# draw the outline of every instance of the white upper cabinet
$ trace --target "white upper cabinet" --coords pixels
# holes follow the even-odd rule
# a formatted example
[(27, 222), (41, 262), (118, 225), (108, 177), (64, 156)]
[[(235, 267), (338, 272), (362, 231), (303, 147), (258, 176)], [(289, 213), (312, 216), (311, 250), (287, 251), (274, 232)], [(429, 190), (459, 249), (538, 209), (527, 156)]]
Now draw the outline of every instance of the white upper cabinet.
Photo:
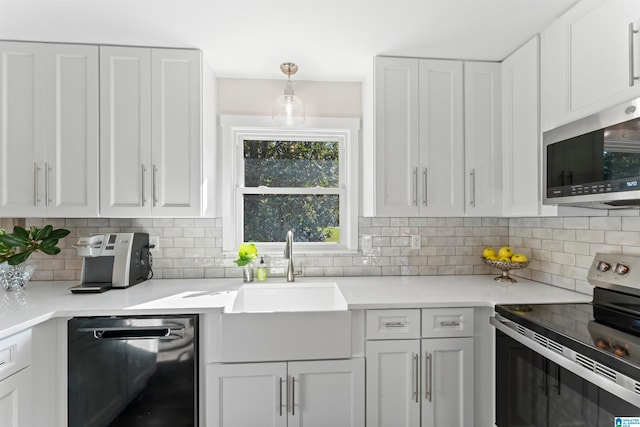
[(420, 212), (418, 175), (419, 161), (419, 60), (407, 58), (396, 58), (376, 57), (374, 74), (375, 82), (375, 119), (375, 161), (374, 171), (375, 189), (375, 215), (390, 216), (418, 216)]
[(489, 62), (465, 62), (464, 66), (465, 112), (465, 148), (466, 190), (465, 213), (470, 216), (493, 216), (500, 215), (502, 208), (502, 164), (501, 113), (501, 64)]
[(120, 217), (169, 216), (199, 216), (201, 212), (201, 196), (200, 181), (202, 176), (201, 157), (201, 56), (199, 51), (105, 46), (100, 46), (101, 160), (100, 176), (101, 198), (100, 215)]
[(11, 42), (0, 42), (1, 63), (0, 72), (0, 118), (0, 216), (90, 217), (98, 215), (98, 50), (97, 46)]
[(373, 163), (371, 188), (365, 187), (365, 193), (373, 193), (372, 201), (366, 200), (365, 209), (374, 206), (368, 214), (382, 216), (431, 216), (498, 215), (501, 209), (500, 136), (500, 64), (407, 58), (376, 57), (374, 73), (374, 155), (369, 157), (365, 150), (364, 159)]
[(101, 130), (100, 159), (101, 215), (114, 216), (150, 214), (150, 183), (149, 179), (151, 166), (151, 86), (150, 49), (100, 46), (100, 78)]
[(151, 63), (152, 75), (152, 179), (153, 187), (151, 193), (153, 197), (152, 203), (154, 214), (165, 216), (198, 216), (200, 212), (202, 166), (201, 151), (201, 105), (202, 101), (201, 78), (201, 55), (198, 50), (152, 49)]
[(459, 61), (429, 60), (420, 60), (420, 79), (419, 83), (420, 105), (419, 123), (420, 143), (420, 168), (418, 172), (419, 202), (422, 216), (462, 216), (464, 212), (464, 142), (463, 103), (463, 63)]
[(535, 37), (507, 58), (502, 64), (502, 94), (503, 98), (502, 113), (503, 163), (503, 214), (507, 216), (536, 216), (540, 214), (541, 201), (539, 188), (542, 170), (540, 159), (541, 151), (539, 126), (538, 69), (539, 50), (537, 37)]
[(542, 130), (545, 131), (596, 112), (625, 100), (640, 96), (640, 32), (640, 3), (636, 0), (583, 0), (562, 16), (542, 34), (542, 109), (543, 117)]
[(99, 143), (98, 104), (98, 50), (97, 46), (81, 45), (47, 45), (46, 123), (45, 127), (46, 159), (43, 172), (45, 176), (44, 180), (46, 215), (60, 217), (92, 217), (98, 214), (98, 147)]

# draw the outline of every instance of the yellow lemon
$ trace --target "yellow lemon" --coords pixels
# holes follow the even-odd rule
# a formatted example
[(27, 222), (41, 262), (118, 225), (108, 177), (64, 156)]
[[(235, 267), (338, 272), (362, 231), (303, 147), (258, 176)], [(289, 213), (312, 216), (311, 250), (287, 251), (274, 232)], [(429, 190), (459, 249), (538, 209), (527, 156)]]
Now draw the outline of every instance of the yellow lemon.
[(493, 260), (495, 261), (499, 259), (494, 255), (490, 255), (485, 257), (487, 260)]
[(513, 249), (509, 247), (503, 247), (499, 249), (497, 256), (500, 258), (501, 258), (505, 257), (510, 259), (513, 255)]
[(499, 257), (498, 260), (501, 261), (511, 262), (511, 258), (502, 256), (503, 257)]
[(512, 261), (515, 262), (527, 262), (528, 260), (528, 259), (525, 255), (521, 254), (514, 254), (511, 258)]
[(483, 249), (483, 257), (489, 259), (489, 257), (496, 257), (496, 253), (494, 249), (489, 247)]

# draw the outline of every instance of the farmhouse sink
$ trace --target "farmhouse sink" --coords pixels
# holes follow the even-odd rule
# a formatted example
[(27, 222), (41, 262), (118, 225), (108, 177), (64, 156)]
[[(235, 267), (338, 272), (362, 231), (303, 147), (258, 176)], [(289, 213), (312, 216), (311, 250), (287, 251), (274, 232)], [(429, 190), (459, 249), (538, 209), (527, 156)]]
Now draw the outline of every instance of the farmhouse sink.
[(218, 344), (216, 351), (220, 362), (236, 362), (327, 359), (351, 357), (351, 315), (344, 297), (335, 283), (264, 283), (243, 285), (238, 291), (234, 301), (228, 304), (218, 318), (219, 328), (216, 332)]
[(224, 308), (226, 312), (239, 313), (274, 312), (298, 312), (321, 311), (347, 311), (347, 304), (336, 283), (270, 283), (268, 284), (251, 284), (245, 285), (240, 288), (232, 305)]

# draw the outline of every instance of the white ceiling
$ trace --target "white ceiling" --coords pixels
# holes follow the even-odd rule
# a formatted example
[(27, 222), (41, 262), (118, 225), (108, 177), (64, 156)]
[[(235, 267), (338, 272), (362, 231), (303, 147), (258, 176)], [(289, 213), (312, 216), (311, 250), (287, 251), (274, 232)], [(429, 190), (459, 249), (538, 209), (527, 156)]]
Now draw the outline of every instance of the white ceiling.
[(300, 68), (295, 80), (360, 81), (368, 71), (372, 57), (378, 54), (484, 60), (502, 60), (579, 0), (247, 0), (0, 0), (0, 39), (142, 45), (200, 48), (218, 77), (251, 78), (283, 78), (278, 65), (286, 60), (296, 62)]

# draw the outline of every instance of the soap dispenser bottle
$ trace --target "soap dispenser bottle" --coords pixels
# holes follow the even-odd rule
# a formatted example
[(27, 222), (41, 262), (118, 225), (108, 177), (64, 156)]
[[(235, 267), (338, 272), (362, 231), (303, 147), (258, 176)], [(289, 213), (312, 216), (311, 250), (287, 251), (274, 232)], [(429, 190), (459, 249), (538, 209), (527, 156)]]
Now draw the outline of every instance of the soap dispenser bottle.
[(261, 282), (266, 280), (267, 278), (267, 267), (265, 262), (263, 256), (261, 256), (261, 259), (257, 268), (257, 281)]

